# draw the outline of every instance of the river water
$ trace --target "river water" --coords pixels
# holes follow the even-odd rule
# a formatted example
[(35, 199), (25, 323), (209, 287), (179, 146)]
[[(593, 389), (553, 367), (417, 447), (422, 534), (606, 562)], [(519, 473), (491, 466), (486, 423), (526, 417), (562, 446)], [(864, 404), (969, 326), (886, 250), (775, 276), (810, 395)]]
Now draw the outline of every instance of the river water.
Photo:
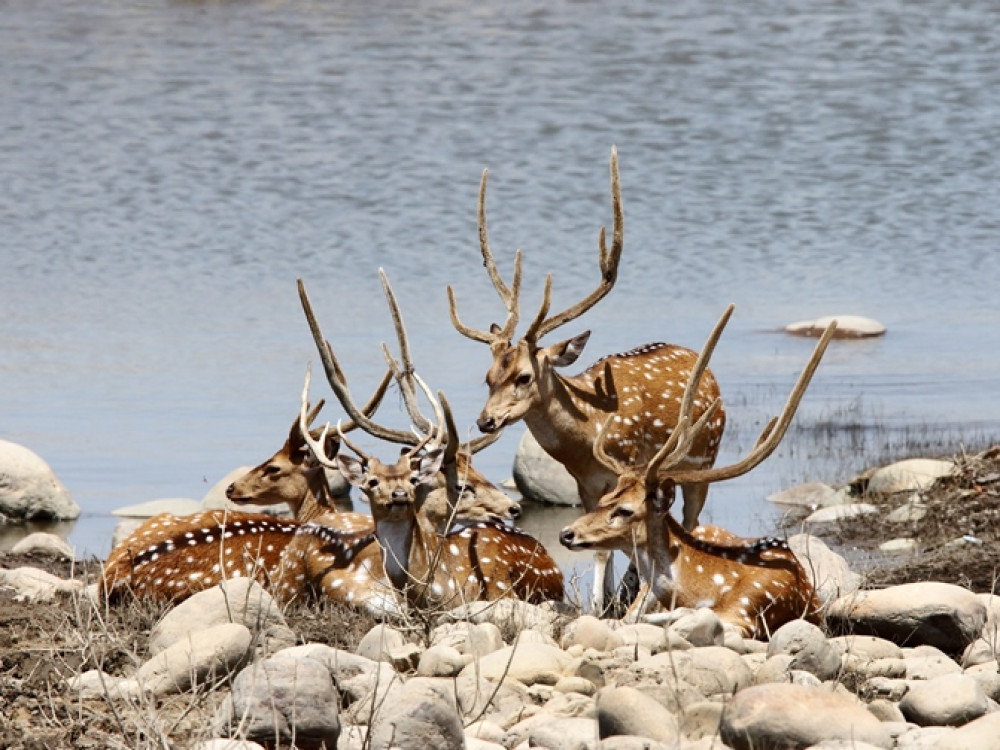
[[(302, 276), (359, 398), (373, 387), (384, 366), (378, 345), (393, 335), (375, 271), (384, 266), (400, 300), (420, 373), (448, 394), (462, 427), (471, 428), (485, 398), (486, 347), (459, 336), (449, 323), (445, 286), (455, 285), (464, 321), (483, 329), (503, 314), (477, 253), (476, 198), (481, 171), (490, 168), (488, 211), (493, 249), (507, 274), (516, 248), (524, 250), (523, 315), (533, 315), (547, 271), (554, 273), (554, 307), (566, 306), (597, 283), (597, 229), (611, 222), (607, 167), (612, 144), (620, 151), (626, 247), (616, 289), (564, 334), (594, 330), (580, 364), (656, 339), (698, 347), (728, 302), (737, 309), (713, 362), (730, 413), (720, 461), (736, 460), (780, 405), (813, 344), (778, 332), (788, 322), (829, 314), (864, 314), (888, 326), (883, 339), (833, 343), (780, 451), (751, 475), (714, 487), (703, 518), (747, 535), (771, 531), (778, 519), (764, 496), (804, 480), (839, 482), (881, 458), (979, 445), (1000, 434), (997, 285), (1000, 280), (1000, 5), (979, 0), (706, 3), (698, 1), (495, 3), (434, 0), (411, 2), (138, 2), (34, 0), (0, 3), (0, 438), (26, 445), (47, 460), (84, 510), (81, 520), (59, 527), (82, 554), (107, 554), (115, 507), (162, 497), (196, 497), (236, 466), (258, 463), (279, 447), (294, 415), (306, 366), (317, 359), (296, 295), (295, 279)], [(476, 462), (495, 481), (506, 478), (523, 427), (517, 425)], [(554, 548), (553, 531), (577, 512), (542, 509), (524, 521)], [(383, 418), (405, 423), (392, 396)], [(314, 378), (314, 396), (330, 395), (321, 378)]]

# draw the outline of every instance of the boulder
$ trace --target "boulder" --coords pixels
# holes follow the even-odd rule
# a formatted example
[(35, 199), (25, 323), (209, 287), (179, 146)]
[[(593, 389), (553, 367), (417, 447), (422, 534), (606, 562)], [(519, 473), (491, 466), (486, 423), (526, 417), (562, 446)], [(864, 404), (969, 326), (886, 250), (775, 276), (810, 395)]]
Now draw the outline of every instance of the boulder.
[(993, 712), (970, 722), (943, 737), (935, 746), (935, 750), (968, 750), (972, 748), (979, 750), (1000, 750), (1000, 712)]
[(858, 590), (861, 584), (861, 576), (850, 568), (849, 564), (843, 556), (835, 552), (821, 539), (809, 534), (802, 533), (791, 536), (788, 540), (788, 545), (796, 556), (809, 577), (821, 603), (825, 606), (837, 598), (850, 594)]
[(774, 504), (792, 507), (815, 509), (832, 505), (841, 504), (844, 500), (844, 496), (825, 483), (813, 482), (795, 486), (767, 496), (766, 500)]
[(498, 682), (502, 679), (515, 679), (526, 685), (540, 684), (555, 685), (561, 677), (572, 675), (577, 661), (557, 647), (539, 643), (526, 643), (520, 642), (512, 646), (506, 647), (482, 657), (478, 662), (467, 666), (463, 672), (469, 672), (480, 675), (491, 681)]
[(866, 487), (866, 493), (891, 493), (926, 489), (938, 479), (954, 473), (955, 466), (952, 461), (916, 458), (900, 461), (877, 469), (868, 476)]
[(241, 736), (272, 746), (290, 746), (293, 741), (300, 747), (318, 746), (321, 742), (330, 748), (336, 747), (340, 732), (339, 697), (328, 669), (321, 662), (305, 657), (299, 658), (281, 652), (241, 670), (232, 683), (229, 723), (233, 729), (238, 728)]
[(387, 750), (391, 748), (433, 748), (437, 750), (461, 750), (465, 745), (463, 725), (456, 705), (453, 682), (445, 679), (414, 677), (393, 693), (392, 702), (376, 708), (371, 720), (368, 746), (373, 750)]
[(564, 467), (541, 448), (529, 430), (524, 432), (517, 449), (513, 466), (513, 479), (518, 490), (524, 499), (539, 502), (558, 505), (577, 506), (581, 504), (576, 482)]
[(22, 554), (38, 553), (56, 556), (66, 560), (75, 560), (75, 551), (66, 540), (54, 534), (42, 532), (34, 532), (20, 539), (11, 549), (11, 553)]
[(961, 726), (990, 712), (991, 702), (982, 689), (980, 685), (973, 677), (961, 674), (949, 674), (925, 681), (913, 681), (909, 690), (899, 703), (899, 708), (907, 720), (921, 726)]
[(938, 582), (921, 582), (893, 586), (885, 589), (860, 591), (837, 600), (831, 604), (827, 612), (827, 624), (832, 628), (847, 632), (880, 636), (901, 645), (929, 644), (949, 653), (961, 653), (980, 633), (986, 620), (986, 606), (972, 593), (956, 585)]
[(18, 601), (50, 601), (59, 593), (69, 593), (82, 590), (84, 586), (83, 581), (75, 579), (63, 579), (48, 572), (34, 567), (27, 566), (14, 569), (6, 569), (0, 568), (0, 588), (9, 588), (14, 590), (14, 598)]
[(761, 750), (767, 748), (805, 748), (827, 740), (843, 739), (869, 743), (879, 748), (892, 748), (892, 739), (887, 728), (858, 701), (824, 688), (806, 687), (794, 684), (767, 684), (750, 687), (736, 693), (728, 704), (720, 722), (720, 736), (723, 742), (734, 750)]
[(820, 524), (837, 522), (849, 518), (877, 513), (880, 508), (870, 503), (854, 502), (824, 507), (813, 512), (803, 520), (803, 524), (806, 528)]
[(663, 705), (651, 697), (634, 687), (605, 687), (597, 693), (598, 722), (601, 739), (617, 735), (631, 735), (652, 739), (668, 745), (675, 745), (681, 736), (677, 717)]
[(610, 651), (624, 644), (624, 640), (609, 626), (608, 621), (599, 619), (591, 615), (583, 615), (569, 622), (563, 632), (560, 643), (563, 649), (568, 649), (577, 644), (585, 649), (593, 649), (599, 651)]
[(150, 652), (155, 654), (205, 629), (222, 623), (237, 622), (255, 630), (259, 629), (271, 641), (271, 645), (279, 647), (293, 644), (297, 638), (287, 627), (279, 606), (267, 591), (252, 579), (240, 578), (228, 580), (219, 585), (193, 595), (169, 611), (152, 629), (149, 639)]
[(841, 669), (840, 651), (833, 645), (829, 643), (825, 635), (817, 626), (802, 620), (793, 620), (780, 627), (772, 634), (768, 645), (767, 656), (771, 657), (781, 653), (791, 657), (789, 668), (807, 671), (823, 681), (833, 679)]
[(160, 498), (141, 503), (125, 506), (112, 511), (113, 516), (132, 519), (136, 518), (141, 519), (151, 518), (162, 513), (168, 513), (175, 516), (184, 516), (203, 511), (202, 506), (195, 500), (188, 498)]
[(184, 691), (225, 679), (249, 659), (253, 637), (248, 628), (238, 623), (225, 623), (198, 631), (197, 636), (179, 641), (159, 652), (141, 666), (135, 675), (134, 681), (139, 689), (133, 695), (145, 692), (157, 696)]
[(80, 517), (81, 509), (72, 499), (68, 490), (58, 479), (48, 464), (30, 449), (15, 443), (0, 440), (0, 516), (15, 521), (72, 520)]

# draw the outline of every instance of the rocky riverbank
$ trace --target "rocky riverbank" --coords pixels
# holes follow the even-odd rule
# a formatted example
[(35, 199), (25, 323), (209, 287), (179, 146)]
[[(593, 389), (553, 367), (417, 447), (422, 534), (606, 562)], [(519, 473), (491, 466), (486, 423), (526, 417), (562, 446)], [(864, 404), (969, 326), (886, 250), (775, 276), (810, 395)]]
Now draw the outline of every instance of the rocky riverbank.
[[(919, 489), (871, 492), (872, 473), (845, 493), (876, 510), (830, 524), (814, 521), (790, 541), (817, 583), (829, 609), (822, 629), (798, 620), (778, 629), (767, 643), (743, 639), (707, 610), (670, 612), (641, 623), (598, 620), (564, 605), (484, 604), (384, 625), (340, 607), (278, 609), (265, 591), (241, 581), (197, 595), (171, 610), (134, 601), (111, 609), (86, 595), (99, 565), (41, 553), (0, 557), (0, 746), (19, 748), (62, 747), (296, 747), (581, 748), (765, 748), (769, 747), (1000, 748), (1000, 667), (997, 662), (1000, 597), (995, 596), (995, 575), (973, 575), (984, 550), (995, 562), (1000, 450), (955, 459), (956, 470)], [(842, 551), (863, 548), (869, 556), (862, 575), (823, 541)], [(907, 554), (875, 550), (892, 539), (914, 539)], [(950, 568), (928, 567), (946, 549)]]

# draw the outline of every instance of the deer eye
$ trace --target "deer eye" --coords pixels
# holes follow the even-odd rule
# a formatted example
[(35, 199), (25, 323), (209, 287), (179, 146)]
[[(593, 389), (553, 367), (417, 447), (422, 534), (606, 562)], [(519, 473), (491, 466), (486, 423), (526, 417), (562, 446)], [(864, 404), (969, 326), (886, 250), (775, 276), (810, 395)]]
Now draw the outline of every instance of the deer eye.
[(265, 467), (263, 471), (264, 475), (268, 477), (273, 477), (279, 475), (282, 467), (272, 464)]
[(522, 373), (516, 378), (515, 383), (518, 386), (524, 386), (528, 385), (532, 381), (532, 377), (531, 373)]
[(612, 518), (618, 517), (627, 519), (632, 517), (635, 515), (635, 511), (631, 508), (624, 506), (617, 506), (612, 513)]
[(474, 495), (475, 491), (471, 485), (464, 483), (459, 482), (454, 487), (456, 494), (461, 495), (467, 493)]
[(378, 486), (379, 480), (375, 477), (369, 478), (367, 483), (368, 487), (373, 489)]

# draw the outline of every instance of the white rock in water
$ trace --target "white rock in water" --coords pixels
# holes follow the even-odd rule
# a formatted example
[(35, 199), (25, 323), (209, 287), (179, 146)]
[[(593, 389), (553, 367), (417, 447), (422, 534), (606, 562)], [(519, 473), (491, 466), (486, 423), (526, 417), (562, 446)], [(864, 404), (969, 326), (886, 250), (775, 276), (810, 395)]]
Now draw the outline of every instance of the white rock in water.
[(831, 321), (837, 320), (837, 328), (833, 337), (839, 339), (864, 338), (877, 337), (885, 334), (886, 330), (885, 326), (875, 320), (855, 315), (836, 315), (823, 317), (813, 320), (795, 322), (786, 326), (785, 331), (793, 335), (818, 337), (823, 333)]
[(11, 519), (22, 520), (70, 520), (78, 518), (81, 512), (79, 507), (72, 499), (68, 490), (56, 477), (53, 471), (45, 461), (29, 449), (16, 443), (0, 440), (0, 514)]

